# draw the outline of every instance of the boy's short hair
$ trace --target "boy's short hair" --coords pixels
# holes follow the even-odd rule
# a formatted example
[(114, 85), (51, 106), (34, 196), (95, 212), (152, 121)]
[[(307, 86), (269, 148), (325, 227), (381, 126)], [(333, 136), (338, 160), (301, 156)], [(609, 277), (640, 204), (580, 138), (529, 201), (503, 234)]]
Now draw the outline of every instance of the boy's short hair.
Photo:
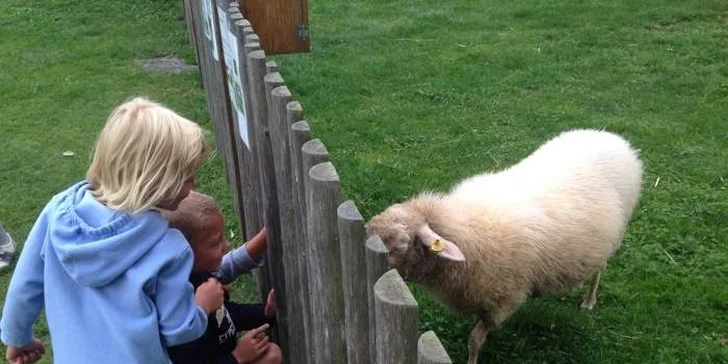
[(199, 236), (206, 229), (204, 217), (215, 215), (222, 216), (222, 212), (214, 198), (208, 195), (194, 191), (191, 191), (187, 197), (180, 202), (176, 210), (160, 210), (162, 214), (168, 221), (170, 227), (175, 228), (181, 231), (191, 246), (197, 244)]
[(162, 105), (141, 97), (137, 97), (117, 107), (110, 115), (98, 138), (92, 161), (86, 175), (94, 196), (109, 207), (134, 213), (145, 211), (155, 206), (173, 202), (180, 192), (185, 182), (194, 176), (207, 154), (207, 147), (202, 130), (196, 123), (188, 120)]

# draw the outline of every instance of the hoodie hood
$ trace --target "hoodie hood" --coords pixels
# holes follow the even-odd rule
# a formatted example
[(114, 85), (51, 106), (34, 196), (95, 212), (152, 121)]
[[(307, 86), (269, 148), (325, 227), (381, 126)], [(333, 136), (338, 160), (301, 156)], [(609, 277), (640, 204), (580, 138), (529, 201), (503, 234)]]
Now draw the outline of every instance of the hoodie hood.
[(49, 247), (54, 251), (63, 267), (72, 279), (85, 286), (96, 287), (102, 286), (112, 281), (125, 272), (162, 239), (168, 230), (168, 223), (158, 212), (150, 211), (134, 214), (109, 208), (97, 201), (91, 193), (87, 182), (81, 182), (69, 188), (58, 196), (57, 208), (49, 211), (49, 226), (48, 245), (43, 253), (47, 255)]

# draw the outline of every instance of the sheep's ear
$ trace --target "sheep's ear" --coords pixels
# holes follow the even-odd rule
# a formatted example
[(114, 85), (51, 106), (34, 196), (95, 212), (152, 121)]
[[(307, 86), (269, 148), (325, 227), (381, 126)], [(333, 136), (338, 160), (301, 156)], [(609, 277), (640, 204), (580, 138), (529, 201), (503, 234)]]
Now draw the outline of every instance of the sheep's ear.
[(443, 258), (455, 261), (465, 261), (465, 257), (459, 248), (453, 243), (445, 239), (431, 229), (426, 223), (417, 231), (417, 235), (424, 245), (428, 247), (430, 251)]

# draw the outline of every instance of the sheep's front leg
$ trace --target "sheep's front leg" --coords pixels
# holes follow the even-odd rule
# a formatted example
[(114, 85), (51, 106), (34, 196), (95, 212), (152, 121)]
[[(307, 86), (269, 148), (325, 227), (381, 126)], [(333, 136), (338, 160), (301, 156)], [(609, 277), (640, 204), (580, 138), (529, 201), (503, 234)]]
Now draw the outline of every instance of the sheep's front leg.
[(489, 331), (493, 328), (493, 325), (489, 324), (489, 320), (484, 321), (481, 317), (476, 318), (476, 322), (475, 326), (471, 332), (469, 340), (469, 355), (468, 364), (476, 364), (480, 349), (486, 340), (487, 335)]
[(590, 281), (590, 285), (585, 295), (582, 303), (580, 308), (587, 310), (592, 310), (596, 303), (596, 296), (597, 290), (600, 280), (601, 271), (596, 271), (592, 276)]

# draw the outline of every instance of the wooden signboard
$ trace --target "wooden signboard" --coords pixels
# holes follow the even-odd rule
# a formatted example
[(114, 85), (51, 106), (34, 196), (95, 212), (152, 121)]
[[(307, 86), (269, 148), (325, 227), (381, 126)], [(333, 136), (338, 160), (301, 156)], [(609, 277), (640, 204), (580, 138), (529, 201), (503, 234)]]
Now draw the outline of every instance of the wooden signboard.
[(310, 51), (310, 45), (307, 0), (239, 0), (244, 17), (249, 20), (259, 36), (261, 45), (266, 54), (276, 54), (306, 52)]

